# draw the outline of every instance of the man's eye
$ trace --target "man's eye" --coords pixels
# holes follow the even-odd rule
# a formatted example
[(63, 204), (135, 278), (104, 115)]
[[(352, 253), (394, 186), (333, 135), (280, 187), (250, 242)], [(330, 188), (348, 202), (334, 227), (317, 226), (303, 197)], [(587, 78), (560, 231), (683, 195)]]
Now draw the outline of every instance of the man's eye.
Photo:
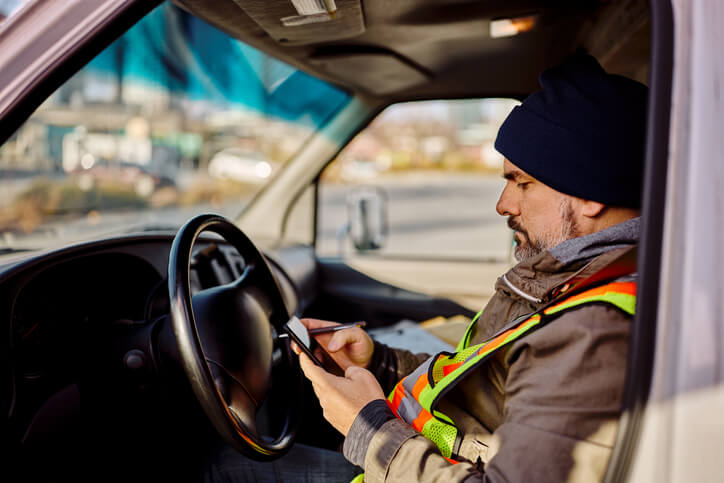
[(522, 183), (517, 183), (517, 187), (524, 190), (527, 188), (530, 183), (531, 182), (520, 182)]

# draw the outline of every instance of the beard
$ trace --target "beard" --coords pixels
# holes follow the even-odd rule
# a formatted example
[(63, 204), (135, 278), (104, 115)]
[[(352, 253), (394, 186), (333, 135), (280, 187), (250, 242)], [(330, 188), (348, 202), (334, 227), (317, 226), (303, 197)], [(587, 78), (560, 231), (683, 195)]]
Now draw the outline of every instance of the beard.
[(523, 240), (521, 242), (516, 238), (515, 257), (518, 262), (528, 260), (556, 246), (562, 242), (579, 236), (579, 230), (574, 218), (574, 213), (569, 199), (563, 199), (559, 207), (560, 222), (557, 228), (553, 227), (540, 234), (536, 239), (532, 239), (526, 229), (522, 226), (520, 222), (511, 217), (508, 218), (508, 226), (515, 231), (515, 235)]

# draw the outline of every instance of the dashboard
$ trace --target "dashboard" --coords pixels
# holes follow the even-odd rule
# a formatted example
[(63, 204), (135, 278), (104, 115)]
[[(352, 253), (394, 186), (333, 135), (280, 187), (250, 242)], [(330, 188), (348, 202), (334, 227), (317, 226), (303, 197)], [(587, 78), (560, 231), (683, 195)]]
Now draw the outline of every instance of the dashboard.
[[(169, 328), (168, 262), (175, 233), (155, 232), (102, 239), (46, 252), (0, 258), (0, 358), (0, 405), (7, 416), (7, 430), (2, 433), (14, 467), (25, 473), (38, 473), (22, 481), (57, 481), (56, 474), (74, 475), (81, 466), (90, 475), (104, 474), (112, 467), (121, 481), (139, 481), (138, 472), (143, 470), (149, 481), (195, 481), (192, 476), (219, 439), (192, 390), (182, 365), (161, 348), (177, 346)], [(264, 245), (255, 240), (266, 258), (289, 314), (345, 322), (364, 319), (373, 327), (396, 322), (405, 314), (414, 314), (418, 321), (437, 315), (463, 314), (465, 309), (452, 302), (380, 282), (336, 260), (316, 259), (313, 247), (306, 245)], [(289, 380), (272, 377), (277, 398), (269, 397), (270, 405), (256, 416), (263, 435), (279, 434), (274, 413), (292, 403), (306, 416), (299, 421), (297, 442), (334, 450), (340, 442), (338, 432), (323, 419), (322, 409), (309, 386), (291, 399), (285, 389)], [(245, 259), (217, 235), (204, 233), (197, 240), (188, 266), (191, 295), (239, 279), (246, 268)], [(125, 358), (138, 347), (151, 356), (150, 364), (133, 367)]]
[[(169, 313), (167, 266), (173, 236), (145, 234), (92, 242), (34, 256), (0, 267), (0, 320), (8, 321), (2, 341), (3, 402), (11, 424), (11, 439), (23, 442), (47, 430), (41, 421), (44, 408), (61, 396), (63, 406), (79, 404), (80, 397), (71, 395), (99, 362), (112, 350), (113, 338), (127, 327), (140, 326)], [(194, 249), (190, 265), (191, 295), (198, 291), (231, 282), (240, 276), (246, 266), (243, 258), (227, 243), (211, 234), (201, 236)], [(309, 297), (304, 296), (278, 260), (264, 253), (290, 313), (300, 315)]]

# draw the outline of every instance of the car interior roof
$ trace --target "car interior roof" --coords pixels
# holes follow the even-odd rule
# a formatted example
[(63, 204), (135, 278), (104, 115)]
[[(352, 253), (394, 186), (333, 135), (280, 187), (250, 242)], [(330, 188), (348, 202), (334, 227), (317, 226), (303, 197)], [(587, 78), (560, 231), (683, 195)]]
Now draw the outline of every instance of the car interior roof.
[[(650, 20), (647, 0), (335, 0), (337, 11), (332, 21), (289, 27), (284, 26), (281, 19), (298, 14), (291, 0), (171, 0), (176, 4), (233, 36), (283, 61), (372, 101), (386, 103), (422, 99), (504, 96), (522, 97), (538, 89), (538, 76), (541, 71), (579, 49), (584, 49), (596, 57), (609, 72), (624, 75), (646, 83), (648, 74), (650, 31)], [(536, 16), (536, 23), (532, 30), (511, 37), (491, 38), (490, 21), (509, 18)]]

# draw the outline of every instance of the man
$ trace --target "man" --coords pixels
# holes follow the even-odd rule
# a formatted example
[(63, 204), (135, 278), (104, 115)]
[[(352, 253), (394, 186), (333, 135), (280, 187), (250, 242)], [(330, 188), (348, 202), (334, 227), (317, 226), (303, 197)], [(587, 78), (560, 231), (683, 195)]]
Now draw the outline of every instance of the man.
[[(496, 138), (496, 148), (505, 156), (504, 173), (506, 185), (495, 208), (515, 232), (517, 265), (497, 280), (495, 295), (474, 322), (454, 355), (421, 356), (375, 343), (360, 329), (350, 329), (317, 337), (347, 373), (339, 378), (314, 365), (304, 354), (299, 354), (301, 367), (313, 385), (327, 420), (345, 436), (344, 457), (364, 470), (364, 481), (594, 481), (602, 478), (613, 445), (623, 390), (629, 333), (635, 299), (633, 275), (621, 277), (571, 297), (566, 292), (608, 266), (637, 243), (647, 90), (642, 84), (606, 73), (591, 56), (578, 55), (540, 75), (542, 90), (531, 95), (507, 117)], [(309, 319), (303, 321), (310, 329), (333, 323)]]

